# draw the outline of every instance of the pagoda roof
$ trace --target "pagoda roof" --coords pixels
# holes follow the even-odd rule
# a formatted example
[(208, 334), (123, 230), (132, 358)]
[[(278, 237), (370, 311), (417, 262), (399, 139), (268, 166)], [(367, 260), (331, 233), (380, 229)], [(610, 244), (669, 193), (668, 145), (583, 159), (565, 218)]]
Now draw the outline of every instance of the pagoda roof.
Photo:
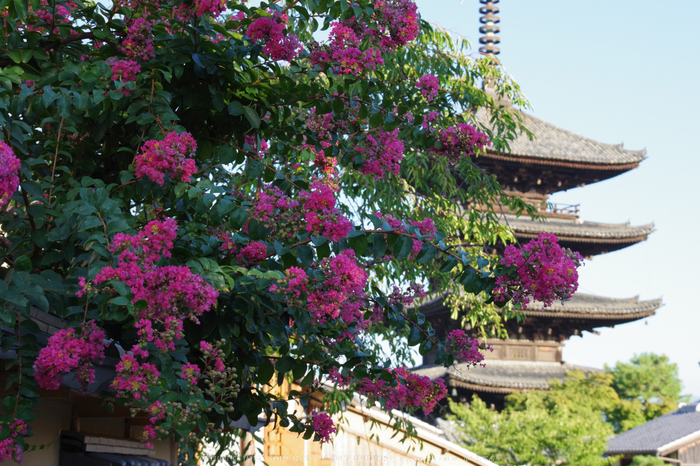
[[(604, 180), (638, 167), (639, 163), (646, 158), (646, 150), (629, 150), (624, 148), (622, 144), (606, 144), (582, 136), (560, 128), (521, 111), (514, 110), (522, 120), (523, 125), (533, 133), (535, 138), (531, 141), (526, 134), (517, 134), (514, 140), (508, 143), (509, 149), (505, 152), (489, 149), (478, 157), (476, 163), (488, 172), (495, 174), (498, 178), (501, 185), (522, 192), (552, 193)], [(475, 116), (476, 122), (485, 128), (492, 128), (488, 109), (480, 109)]]
[(601, 372), (597, 369), (566, 363), (552, 362), (505, 360), (487, 360), (485, 366), (476, 366), (470, 367), (467, 363), (457, 364), (447, 368), (440, 365), (432, 365), (422, 366), (412, 369), (414, 373), (428, 377), (432, 380), (439, 378), (445, 379), (449, 386), (459, 387), (477, 391), (507, 394), (515, 391), (535, 389), (549, 389), (549, 380), (565, 378), (567, 372), (580, 370), (587, 374)]
[(620, 320), (629, 321), (654, 315), (656, 310), (662, 306), (662, 299), (640, 301), (638, 296), (627, 298), (611, 298), (579, 293), (575, 293), (571, 299), (563, 303), (555, 301), (550, 307), (543, 310), (543, 303), (535, 301), (529, 303), (521, 310), (526, 316), (535, 317), (580, 318), (607, 320)]
[[(576, 318), (623, 321), (629, 321), (654, 315), (656, 310), (662, 306), (662, 299), (640, 301), (638, 296), (627, 298), (611, 298), (579, 293), (575, 293), (572, 298), (564, 303), (554, 302), (550, 307), (543, 310), (543, 303), (536, 301), (530, 302), (521, 311), (527, 316), (536, 318), (541, 317)], [(419, 311), (428, 317), (448, 309), (443, 303), (445, 297), (441, 296), (423, 304), (419, 307)]]
[[(624, 149), (622, 144), (605, 144), (560, 128), (524, 112), (516, 111), (521, 118), (523, 125), (535, 135), (535, 139), (531, 140), (524, 134), (518, 134), (514, 141), (509, 142), (509, 150), (507, 155), (525, 158), (539, 159), (543, 161), (562, 162), (610, 166), (623, 165), (636, 165), (646, 158), (646, 150), (632, 150)], [(477, 112), (476, 117), (477, 121), (490, 128), (489, 114), (487, 110), (482, 109)], [(488, 152), (496, 154), (498, 152), (489, 150)]]
[(518, 217), (507, 214), (502, 222), (510, 226), (518, 240), (527, 240), (535, 238), (542, 232), (555, 234), (559, 239), (561, 245), (578, 252), (587, 257), (621, 249), (646, 240), (651, 233), (655, 231), (653, 223), (633, 227), (629, 222), (616, 224), (612, 224), (584, 221), (577, 218), (547, 218), (545, 222), (533, 220), (527, 217)]

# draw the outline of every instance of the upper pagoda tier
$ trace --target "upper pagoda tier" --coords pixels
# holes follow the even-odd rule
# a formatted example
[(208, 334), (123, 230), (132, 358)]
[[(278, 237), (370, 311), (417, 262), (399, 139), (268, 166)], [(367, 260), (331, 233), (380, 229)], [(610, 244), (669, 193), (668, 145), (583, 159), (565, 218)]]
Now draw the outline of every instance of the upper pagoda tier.
[(628, 223), (612, 224), (584, 221), (574, 216), (563, 218), (548, 217), (545, 222), (533, 220), (528, 217), (518, 217), (511, 215), (505, 215), (503, 222), (510, 226), (519, 242), (524, 243), (536, 237), (542, 232), (555, 234), (559, 239), (560, 245), (578, 252), (587, 258), (621, 249), (645, 240), (654, 230), (654, 223), (634, 227)]
[[(497, 176), (499, 183), (506, 189), (523, 193), (533, 193), (548, 194), (586, 185), (614, 177), (637, 167), (646, 157), (646, 150), (637, 151), (624, 149), (622, 145), (604, 144), (564, 130), (528, 114), (515, 110), (520, 116), (525, 126), (536, 136), (533, 141), (523, 134), (519, 134), (514, 141), (510, 141), (508, 153), (502, 153), (489, 149), (476, 160), (477, 164), (486, 171)], [(489, 114), (488, 110), (481, 109), (475, 114), (475, 119), (484, 126), (490, 127)]]

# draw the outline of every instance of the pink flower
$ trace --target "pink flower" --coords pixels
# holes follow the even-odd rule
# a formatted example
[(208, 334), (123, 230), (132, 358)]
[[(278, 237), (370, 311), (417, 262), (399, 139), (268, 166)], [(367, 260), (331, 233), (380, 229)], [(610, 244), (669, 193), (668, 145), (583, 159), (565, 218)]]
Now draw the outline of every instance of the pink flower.
[(450, 163), (455, 164), (463, 157), (470, 158), (487, 146), (491, 145), (489, 138), (483, 133), (477, 131), (475, 127), (465, 123), (459, 123), (455, 126), (449, 127), (440, 131), (438, 135), (438, 141), (442, 147), (438, 148), (431, 148), (432, 152), (445, 157)]
[(363, 164), (360, 170), (364, 175), (373, 175), (375, 179), (383, 177), (386, 173), (399, 174), (400, 164), (404, 157), (404, 145), (398, 138), (398, 129), (391, 132), (375, 131), (367, 134), (364, 140), (360, 141), (355, 149), (363, 158)]
[(34, 365), (35, 377), (40, 387), (49, 390), (55, 390), (59, 388), (63, 379), (62, 375), (76, 370), (76, 377), (81, 384), (81, 391), (86, 393), (90, 383), (94, 382), (94, 370), (92, 366), (92, 360), (104, 358), (104, 348), (110, 344), (104, 344), (105, 332), (96, 325), (94, 320), (82, 325), (80, 335), (72, 328), (60, 330), (50, 337), (47, 346), (41, 349)]
[(19, 179), (18, 175), (20, 168), (20, 161), (15, 155), (11, 147), (5, 143), (0, 141), (0, 209), (9, 203), (11, 197), (18, 188), (19, 184)]
[(320, 437), (320, 442), (325, 443), (329, 441), (331, 436), (337, 432), (337, 428), (334, 423), (331, 417), (326, 413), (312, 412), (312, 419), (311, 423), (314, 430)]
[(180, 378), (185, 380), (192, 385), (197, 385), (198, 378), (201, 374), (200, 368), (194, 364), (188, 363), (184, 364), (180, 373)]
[(417, 83), (416, 87), (421, 90), (422, 95), (429, 101), (432, 101), (437, 95), (439, 88), (439, 79), (435, 76), (431, 74), (426, 74), (421, 77)]
[(577, 268), (583, 264), (583, 259), (580, 254), (559, 246), (558, 239), (555, 235), (541, 232), (537, 239), (532, 240), (521, 249), (513, 245), (508, 245), (500, 262), (503, 266), (516, 268), (512, 273), (497, 278), (494, 293), (494, 298), (501, 301), (512, 299), (514, 303), (527, 304), (531, 298), (543, 302), (545, 308), (550, 306), (555, 299), (563, 301), (570, 299), (577, 289), (578, 285), (578, 275)]
[(166, 135), (164, 141), (150, 140), (143, 145), (140, 154), (134, 158), (135, 174), (137, 178), (147, 176), (159, 185), (163, 185), (165, 173), (174, 178), (178, 176), (184, 181), (190, 181), (191, 177), (197, 170), (194, 159), (197, 144), (189, 133), (179, 134), (172, 132)]
[(460, 363), (467, 363), (474, 366), (484, 360), (484, 355), (478, 350), (483, 349), (491, 349), (490, 345), (481, 344), (475, 339), (468, 337), (464, 331), (459, 329), (452, 330), (447, 338), (446, 350), (453, 355), (455, 362)]
[(446, 396), (447, 390), (442, 379), (437, 379), (431, 382), (429, 378), (412, 373), (403, 367), (385, 370), (397, 380), (395, 386), (381, 379), (376, 381), (365, 378), (360, 384), (358, 392), (367, 396), (372, 400), (384, 399), (385, 409), (411, 410), (422, 407), (426, 415), (432, 411), (438, 402)]
[(262, 242), (252, 242), (244, 247), (238, 257), (242, 260), (250, 264), (256, 264), (265, 260), (267, 256), (267, 246)]
[(131, 58), (142, 61), (147, 61), (155, 56), (153, 44), (154, 40), (151, 34), (151, 23), (144, 18), (137, 18), (129, 25), (127, 32), (127, 36), (122, 45), (126, 54)]

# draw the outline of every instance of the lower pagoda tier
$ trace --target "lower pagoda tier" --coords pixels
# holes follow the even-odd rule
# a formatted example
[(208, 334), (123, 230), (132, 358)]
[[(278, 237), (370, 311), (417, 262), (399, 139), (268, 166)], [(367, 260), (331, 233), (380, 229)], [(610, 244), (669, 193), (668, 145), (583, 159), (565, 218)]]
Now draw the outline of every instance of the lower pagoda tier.
[(528, 218), (506, 215), (502, 221), (509, 226), (520, 243), (525, 243), (537, 237), (542, 232), (554, 234), (559, 238), (559, 245), (578, 252), (583, 256), (587, 258), (625, 248), (647, 239), (654, 230), (654, 224), (632, 226), (628, 223), (610, 224), (585, 221), (575, 218), (547, 218), (546, 223)]
[(470, 402), (475, 394), (486, 403), (499, 410), (503, 409), (504, 397), (512, 393), (533, 390), (545, 390), (549, 388), (549, 381), (555, 379), (563, 379), (568, 372), (581, 371), (587, 374), (602, 372), (598, 369), (560, 362), (488, 360), (484, 366), (471, 367), (467, 364), (457, 364), (447, 368), (436, 365), (423, 365), (412, 370), (416, 374), (429, 377), (432, 381), (441, 377), (444, 381), (451, 399), (456, 402)]

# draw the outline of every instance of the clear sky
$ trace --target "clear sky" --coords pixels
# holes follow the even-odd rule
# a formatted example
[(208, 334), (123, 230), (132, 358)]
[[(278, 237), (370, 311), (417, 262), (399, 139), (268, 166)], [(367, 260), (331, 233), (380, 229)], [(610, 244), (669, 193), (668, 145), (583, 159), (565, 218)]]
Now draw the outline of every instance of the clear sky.
[[(651, 318), (602, 330), (600, 335), (586, 333), (565, 343), (564, 358), (567, 362), (600, 368), (648, 351), (666, 355), (678, 365), (685, 392), (700, 397), (700, 247), (697, 233), (700, 228), (700, 204), (698, 184), (700, 177), (700, 119), (698, 115), (700, 64), (700, 1), (603, 0), (573, 1), (551, 0), (504, 0), (499, 3), (501, 62), (522, 88), (533, 107), (532, 114), (552, 124), (600, 142), (623, 145), (628, 149), (646, 149), (648, 158), (635, 170), (606, 181), (554, 195), (553, 202), (581, 204), (581, 216), (584, 220), (611, 223), (631, 222), (632, 226), (655, 222), (656, 231), (646, 242), (589, 260), (581, 271), (580, 291), (608, 297), (625, 298), (638, 295), (644, 300), (662, 297), (665, 305)], [(478, 50), (479, 4), (477, 0), (417, 0), (423, 18), (458, 32), (472, 42), (474, 51)]]

